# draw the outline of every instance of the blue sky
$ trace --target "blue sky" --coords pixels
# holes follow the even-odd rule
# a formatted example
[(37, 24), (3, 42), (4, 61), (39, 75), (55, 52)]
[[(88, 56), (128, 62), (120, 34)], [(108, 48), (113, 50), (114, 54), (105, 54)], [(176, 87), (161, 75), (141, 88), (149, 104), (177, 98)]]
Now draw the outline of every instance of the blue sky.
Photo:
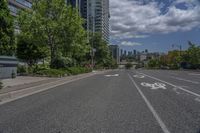
[(110, 22), (111, 28), (111, 44), (115, 44), (120, 45), (121, 48), (128, 49), (133, 50), (131, 49), (136, 49), (142, 51), (145, 49), (149, 49), (149, 51), (156, 52), (156, 51), (161, 52), (165, 52), (172, 49), (172, 44), (182, 45), (185, 50), (188, 47), (187, 42), (189, 40), (197, 44), (200, 44), (200, 0), (110, 0), (110, 6), (111, 18)]

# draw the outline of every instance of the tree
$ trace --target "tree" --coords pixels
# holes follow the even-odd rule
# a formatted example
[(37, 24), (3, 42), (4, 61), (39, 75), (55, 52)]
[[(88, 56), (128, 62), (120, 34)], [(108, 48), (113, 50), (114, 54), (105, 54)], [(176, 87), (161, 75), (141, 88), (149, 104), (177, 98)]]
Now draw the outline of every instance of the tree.
[(184, 60), (190, 64), (192, 68), (196, 69), (199, 68), (200, 68), (200, 46), (196, 46), (196, 45), (190, 42), (188, 42), (189, 46), (188, 50), (186, 52), (186, 56), (183, 57), (185, 57)]
[(99, 33), (95, 33), (93, 37), (90, 39), (90, 43), (91, 47), (92, 47), (96, 49), (95, 56), (95, 60), (97, 63), (97, 64), (102, 66), (107, 67), (108, 65), (112, 60), (109, 48), (107, 43), (102, 39), (102, 35)]
[(17, 48), (17, 57), (22, 60), (24, 61), (31, 67), (36, 64), (42, 59), (44, 59), (48, 54), (48, 50), (46, 46), (42, 45), (40, 45), (36, 42), (35, 42), (33, 38), (30, 38), (32, 37), (27, 35), (25, 36), (26, 35), (22, 35), (18, 37)]
[(13, 55), (15, 51), (14, 36), (14, 32), (13, 19), (8, 8), (8, 5), (7, 0), (1, 0), (0, 3), (0, 55)]
[(65, 0), (35, 0), (33, 3), (32, 10), (34, 11), (26, 12), (21, 12), (18, 19), (19, 21), (19, 25), (22, 32), (23, 33), (30, 33), (32, 37), (38, 41), (38, 42), (42, 44), (46, 44), (49, 48), (51, 61), (51, 65), (50, 66), (55, 66), (55, 64), (53, 65), (53, 64), (57, 58), (60, 53), (65, 57), (73, 58), (78, 59), (82, 57), (83, 55), (87, 53), (86, 33), (82, 26), (83, 24), (83, 20), (79, 15), (78, 11), (70, 6), (65, 5)]

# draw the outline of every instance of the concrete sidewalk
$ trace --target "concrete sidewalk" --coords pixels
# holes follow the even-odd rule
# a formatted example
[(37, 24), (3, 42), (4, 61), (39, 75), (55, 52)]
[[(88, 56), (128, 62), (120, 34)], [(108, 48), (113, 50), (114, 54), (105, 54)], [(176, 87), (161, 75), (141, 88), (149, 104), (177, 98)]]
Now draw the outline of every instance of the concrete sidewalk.
[[(61, 78), (41, 78), (35, 79), (35, 76), (33, 79), (34, 82), (30, 82), (27, 78), (26, 83), (27, 84), (19, 84), (20, 79), (16, 79), (15, 82), (17, 83), (12, 83), (13, 86), (8, 86), (0, 90), (0, 105), (8, 102), (13, 101), (20, 98), (27, 96), (44, 91), (55, 87), (58, 86), (68, 83), (85, 78), (96, 75), (97, 74), (102, 74), (106, 72), (111, 71), (109, 70), (105, 71), (99, 71), (88, 73), (73, 76), (69, 76)], [(21, 77), (21, 79), (24, 79), (26, 77)], [(9, 81), (6, 82), (9, 83)], [(30, 77), (29, 79), (31, 79)], [(12, 81), (11, 79), (10, 81)], [(5, 81), (4, 82), (5, 84)]]
[(0, 94), (9, 92), (14, 91), (15, 91), (27, 88), (34, 86), (35, 86), (47, 83), (54, 81), (56, 81), (60, 79), (61, 78), (52, 78), (42, 77), (38, 77), (22, 76), (18, 76), (17, 78), (13, 79), (4, 79), (1, 81), (3, 84), (3, 88), (0, 90)]

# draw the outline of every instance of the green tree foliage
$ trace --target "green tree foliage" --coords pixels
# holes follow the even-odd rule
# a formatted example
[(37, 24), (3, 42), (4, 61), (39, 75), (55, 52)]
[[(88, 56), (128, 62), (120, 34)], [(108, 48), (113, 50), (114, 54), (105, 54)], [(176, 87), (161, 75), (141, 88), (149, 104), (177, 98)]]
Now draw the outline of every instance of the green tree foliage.
[(160, 67), (160, 63), (159, 59), (151, 59), (148, 63), (148, 67), (151, 68), (159, 68)]
[(158, 59), (153, 59), (148, 62), (148, 66), (151, 68), (157, 68), (168, 67), (172, 69), (177, 69), (182, 67), (185, 68), (197, 69), (200, 68), (200, 46), (198, 46), (190, 42), (188, 42), (189, 46), (190, 47), (186, 50), (181, 52), (177, 50), (171, 51), (169, 51), (167, 55), (164, 55), (162, 56)]
[(10, 14), (10, 12), (8, 8), (8, 5), (7, 0), (1, 0), (0, 3), (0, 55), (13, 55), (15, 51), (14, 36), (13, 17), (12, 19), (12, 16)]
[(131, 69), (133, 66), (131, 62), (129, 62), (125, 65), (126, 69)]
[(44, 59), (48, 54), (48, 50), (46, 46), (45, 45), (41, 45), (34, 41), (34, 39), (29, 36), (28, 36), (23, 35), (18, 37), (17, 48), (17, 57), (22, 60), (24, 61), (31, 67), (36, 64), (42, 59)]
[(183, 61), (188, 63), (189, 65), (190, 63), (191, 68), (198, 69), (196, 68), (200, 68), (200, 46), (198, 46), (190, 42), (188, 42), (189, 46), (188, 50), (185, 52), (184, 53), (182, 59)]
[[(70, 6), (65, 5), (65, 0), (35, 0), (33, 3), (32, 10), (34, 11), (25, 12), (21, 12), (18, 19), (20, 28), (22, 33), (25, 34), (31, 34), (32, 37), (40, 44), (45, 44), (49, 47), (51, 62), (51, 64), (53, 64), (57, 58), (60, 54), (65, 57), (73, 58), (78, 60), (79, 59), (87, 53), (89, 49), (87, 44), (86, 42), (87, 36), (86, 38), (86, 33), (82, 26), (83, 22), (83, 20), (79, 15), (78, 11)], [(51, 66), (55, 66), (56, 65), (49, 65)]]
[(103, 40), (101, 35), (100, 33), (96, 33), (91, 39), (90, 41), (91, 47), (95, 48), (96, 50), (95, 54), (95, 58), (96, 64), (104, 67), (108, 67), (112, 61), (111, 54), (110, 56), (110, 51), (107, 43)]

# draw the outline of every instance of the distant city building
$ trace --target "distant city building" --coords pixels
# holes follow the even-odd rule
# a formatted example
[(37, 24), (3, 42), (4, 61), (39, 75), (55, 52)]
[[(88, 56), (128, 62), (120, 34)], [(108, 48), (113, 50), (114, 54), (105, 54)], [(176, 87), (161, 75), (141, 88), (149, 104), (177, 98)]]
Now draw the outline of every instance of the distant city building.
[(121, 49), (120, 52), (120, 57), (124, 56), (123, 55), (123, 49)]
[(136, 56), (137, 55), (137, 51), (135, 50), (133, 50), (133, 55)]
[(109, 45), (109, 48), (113, 59), (115, 59), (118, 64), (120, 61), (120, 50), (118, 45)]
[(124, 56), (128, 55), (127, 54), (127, 51), (125, 49), (124, 51)]
[(132, 56), (132, 51), (128, 51), (128, 56)]
[(140, 61), (144, 61), (147, 60), (147, 54), (141, 53), (139, 57)]

